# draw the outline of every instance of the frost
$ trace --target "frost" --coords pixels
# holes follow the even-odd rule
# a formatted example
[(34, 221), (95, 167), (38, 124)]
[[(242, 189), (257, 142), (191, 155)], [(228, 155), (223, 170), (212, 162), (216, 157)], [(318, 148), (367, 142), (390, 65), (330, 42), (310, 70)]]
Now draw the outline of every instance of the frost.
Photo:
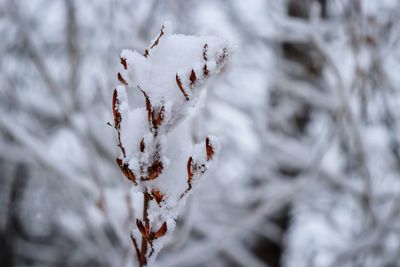
[[(121, 52), (121, 69), (117, 76), (120, 84), (113, 92), (113, 106), (114, 124), (117, 134), (117, 142), (120, 152), (117, 162), (123, 173), (143, 194), (143, 217), (136, 218), (137, 229), (133, 230), (131, 234), (140, 265), (144, 266), (152, 262), (162, 247), (166, 236), (170, 235), (175, 228), (175, 222), (187, 199), (202, 176), (215, 162), (220, 150), (219, 140), (214, 136), (206, 136), (203, 142), (193, 144), (191, 132), (191, 118), (205, 103), (202, 91), (206, 81), (221, 70), (229, 56), (230, 51), (227, 43), (219, 38), (210, 36), (202, 37), (173, 34), (171, 23), (167, 22), (162, 27), (158, 36), (154, 38), (143, 54), (126, 49)], [(131, 105), (129, 96), (134, 91), (140, 92), (142, 105)], [(197, 102), (202, 94), (202, 101)]]

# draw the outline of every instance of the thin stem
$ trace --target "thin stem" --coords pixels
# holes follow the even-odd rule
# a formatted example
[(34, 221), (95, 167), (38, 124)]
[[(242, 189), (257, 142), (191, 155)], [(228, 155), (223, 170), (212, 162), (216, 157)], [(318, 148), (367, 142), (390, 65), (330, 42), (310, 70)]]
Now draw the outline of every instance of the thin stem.
[[(143, 193), (144, 202), (143, 200), (143, 220), (145, 224), (145, 229), (150, 229), (149, 221), (148, 216), (148, 209), (149, 205), (150, 197), (149, 193), (147, 191)], [(139, 263), (140, 267), (143, 267), (147, 265), (147, 255), (146, 257), (148, 246), (148, 241), (147, 241), (145, 236), (142, 235), (141, 252), (139, 256)]]

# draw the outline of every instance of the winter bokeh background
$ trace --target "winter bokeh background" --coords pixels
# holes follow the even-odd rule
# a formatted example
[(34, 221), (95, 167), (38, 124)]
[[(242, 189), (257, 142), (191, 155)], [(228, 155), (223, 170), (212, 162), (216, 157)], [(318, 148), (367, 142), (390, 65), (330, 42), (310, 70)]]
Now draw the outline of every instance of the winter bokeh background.
[(117, 83), (120, 51), (126, 48), (143, 51), (165, 20), (171, 20), (177, 33), (220, 36), (231, 42), (235, 50), (228, 65), (218, 78), (210, 82), (204, 108), (193, 125), (194, 134), (212, 133), (220, 138), (222, 148), (217, 167), (205, 177), (178, 220), (176, 230), (156, 261), (156, 266), (259, 266), (314, 267), (355, 266), (379, 267), (400, 266), (400, 75), (400, 2), (396, 0), (203, 0), (147, 0), (89, 1), (67, 0), (0, 0), (0, 266), (135, 266), (136, 262), (129, 234), (135, 224), (133, 220), (135, 200), (129, 183), (123, 177), (115, 162), (117, 151), (113, 129), (106, 123), (112, 121), (111, 94)]

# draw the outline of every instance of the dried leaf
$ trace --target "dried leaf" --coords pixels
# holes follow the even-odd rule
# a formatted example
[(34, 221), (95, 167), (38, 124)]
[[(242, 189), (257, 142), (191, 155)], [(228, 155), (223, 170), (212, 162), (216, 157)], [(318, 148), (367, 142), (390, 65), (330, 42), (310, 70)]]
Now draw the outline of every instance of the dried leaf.
[(206, 151), (207, 161), (211, 160), (214, 154), (214, 150), (211, 144), (211, 142), (208, 136), (206, 139)]
[(167, 225), (165, 221), (160, 228), (156, 231), (154, 235), (154, 239), (160, 238), (161, 237), (165, 235), (167, 231)]
[(188, 181), (192, 182), (191, 181), (193, 177), (193, 173), (192, 171), (193, 167), (192, 165), (193, 161), (193, 158), (191, 157), (190, 156), (187, 163), (187, 167)]
[(145, 147), (144, 138), (142, 138), (139, 146), (141, 152), (144, 152)]
[(136, 178), (134, 174), (129, 168), (128, 164), (124, 163), (123, 162), (120, 158), (117, 158), (116, 161), (121, 170), (127, 179), (131, 181), (136, 185)]
[(190, 85), (194, 85), (196, 81), (196, 75), (193, 69), (191, 71), (190, 77), (190, 81), (191, 81)]
[(142, 90), (139, 88), (143, 94), (145, 98), (146, 102), (146, 108), (148, 117), (148, 121), (151, 127), (152, 122), (153, 112), (151, 104), (150, 99), (146, 93), (146, 92)]
[(114, 89), (112, 99), (112, 108), (114, 120), (114, 125), (115, 129), (119, 130), (120, 129), (121, 115), (119, 111), (119, 106), (118, 93), (116, 89)]
[(126, 59), (121, 57), (120, 60), (120, 62), (123, 66), (126, 71), (127, 68), (127, 64)]
[(159, 177), (163, 170), (163, 163), (161, 161), (157, 160), (155, 161), (154, 161), (152, 165), (148, 168), (148, 178), (149, 180), (153, 180)]
[(121, 73), (118, 72), (118, 76), (117, 74), (118, 79), (121, 84), (128, 85), (128, 84), (123, 78), (121, 74)]
[(189, 157), (187, 164), (187, 169), (188, 179), (187, 181), (188, 187), (180, 197), (181, 198), (189, 191), (190, 191), (192, 187), (193, 171), (193, 158), (191, 157)]
[(161, 125), (164, 120), (165, 107), (163, 106), (162, 106), (159, 113), (158, 114), (155, 125), (158, 127), (161, 126)]
[(160, 189), (155, 188), (154, 189), (153, 188), (151, 192), (152, 194), (152, 195), (156, 201), (158, 205), (159, 204), (161, 204), (159, 203), (163, 200), (164, 196), (159, 190)]
[(182, 83), (179, 76), (178, 75), (177, 73), (176, 76), (176, 82), (180, 90), (184, 96), (187, 102), (189, 99), (189, 98), (183, 87)]
[(204, 77), (208, 76), (209, 72), (206, 63), (203, 67), (203, 75)]

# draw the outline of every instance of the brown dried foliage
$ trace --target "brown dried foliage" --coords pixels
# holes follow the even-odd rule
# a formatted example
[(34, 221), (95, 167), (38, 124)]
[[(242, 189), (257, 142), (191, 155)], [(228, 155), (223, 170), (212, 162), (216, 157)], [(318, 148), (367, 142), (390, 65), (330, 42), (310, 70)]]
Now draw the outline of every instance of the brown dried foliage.
[(136, 185), (137, 184), (135, 175), (134, 174), (129, 168), (128, 164), (124, 163), (123, 163), (122, 159), (118, 158), (117, 157), (116, 161), (122, 172), (127, 179), (131, 181)]
[(124, 79), (121, 74), (121, 73), (118, 72), (118, 73), (117, 77), (120, 83), (124, 85), (128, 85), (128, 84)]
[(160, 189), (155, 188), (153, 189), (152, 189), (151, 193), (153, 198), (154, 198), (158, 205), (159, 204), (160, 204), (164, 197), (164, 195), (158, 190)]
[(142, 138), (139, 146), (140, 152), (144, 152), (145, 148), (144, 138)]
[(123, 66), (126, 71), (127, 68), (127, 63), (126, 59), (121, 57), (120, 60), (120, 62)]
[(148, 179), (150, 180), (154, 180), (160, 176), (163, 170), (163, 163), (159, 160), (155, 160), (152, 165), (148, 168)]
[(160, 127), (164, 120), (165, 112), (165, 108), (166, 107), (162, 106), (155, 121), (155, 125), (158, 127)]
[(186, 100), (187, 102), (189, 99), (188, 95), (183, 87), (181, 80), (178, 74), (176, 74), (176, 82), (179, 88)]
[(191, 71), (190, 78), (189, 78), (191, 83), (189, 84), (192, 86), (196, 83), (196, 79), (197, 80), (195, 71), (192, 69)]
[(211, 142), (208, 136), (206, 139), (205, 145), (206, 143), (206, 153), (207, 161), (211, 160), (214, 154), (214, 150), (211, 144)]
[(112, 108), (114, 120), (114, 125), (115, 129), (119, 130), (120, 129), (121, 115), (119, 111), (119, 106), (118, 93), (116, 89), (113, 91), (112, 100)]

